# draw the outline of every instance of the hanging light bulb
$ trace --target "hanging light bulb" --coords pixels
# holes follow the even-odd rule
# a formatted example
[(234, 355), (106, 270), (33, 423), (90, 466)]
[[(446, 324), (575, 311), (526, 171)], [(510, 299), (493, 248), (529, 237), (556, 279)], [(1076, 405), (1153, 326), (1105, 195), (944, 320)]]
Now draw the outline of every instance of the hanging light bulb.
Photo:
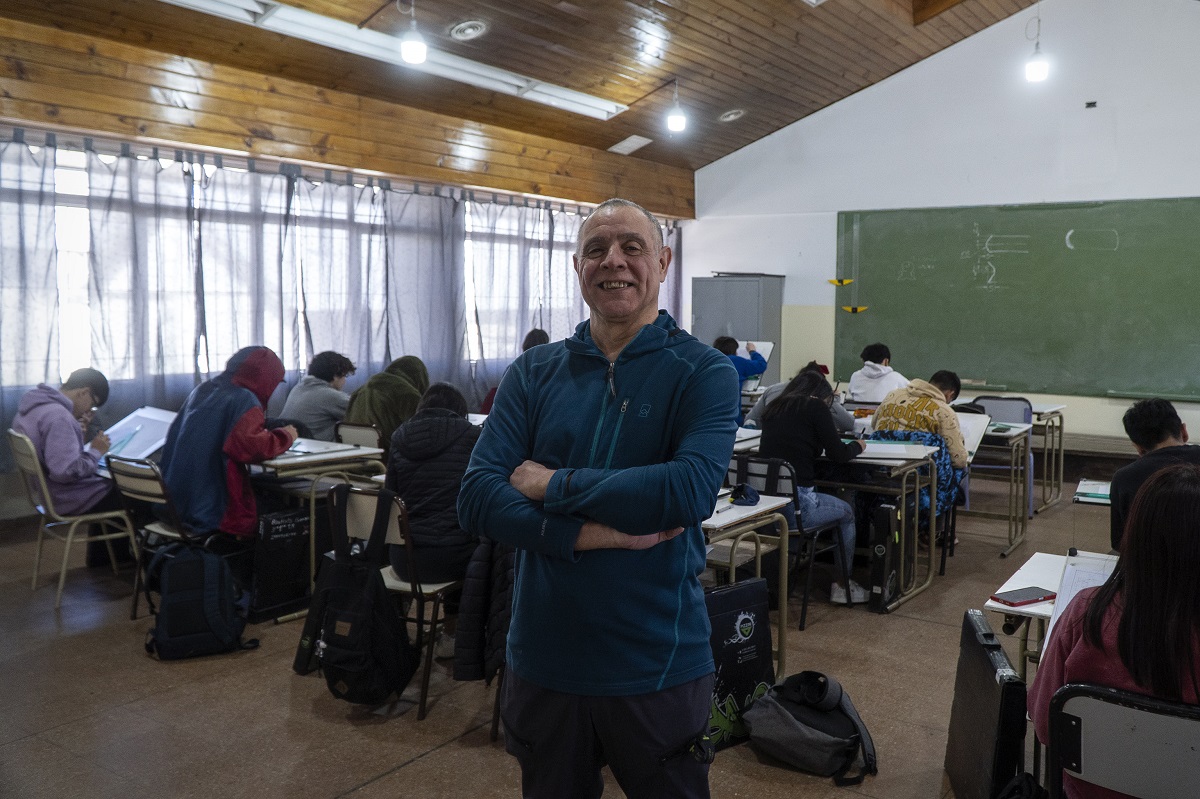
[(666, 122), (668, 130), (672, 132), (681, 132), (686, 129), (687, 121), (687, 117), (679, 102), (678, 95), (678, 82), (676, 78), (674, 88), (674, 100), (673, 105), (668, 114)]
[[(1034, 52), (1026, 63), (1025, 68), (1025, 77), (1028, 82), (1040, 82), (1047, 79), (1049, 72), (1049, 63), (1046, 57), (1040, 52), (1040, 0), (1037, 5), (1035, 43)], [(1028, 25), (1025, 33), (1028, 35)]]
[[(427, 55), (427, 45), (424, 38), (418, 30), (415, 18), (415, 2), (410, 1), (409, 12), (411, 19), (410, 28), (401, 38), (400, 50), (401, 58), (408, 64), (420, 64), (425, 62)], [(400, 8), (399, 0), (397, 0), (397, 7)]]

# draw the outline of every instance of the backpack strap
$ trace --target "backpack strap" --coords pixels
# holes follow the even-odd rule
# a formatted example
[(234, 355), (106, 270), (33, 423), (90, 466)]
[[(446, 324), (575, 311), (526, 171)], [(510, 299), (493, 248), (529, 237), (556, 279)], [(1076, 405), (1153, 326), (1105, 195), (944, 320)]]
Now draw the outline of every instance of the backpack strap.
[[(346, 510), (351, 487), (348, 483), (339, 483), (329, 491), (329, 507), (330, 529), (334, 553), (340, 557), (350, 557), (351, 548), (346, 525)], [(396, 494), (387, 488), (379, 488), (378, 496), (372, 528), (363, 555), (370, 563), (382, 562), (388, 528)]]
[[(143, 591), (147, 602), (150, 615), (156, 615), (157, 611), (150, 590), (150, 576), (159, 573), (165, 560), (188, 548), (188, 543), (181, 542), (160, 547), (147, 566), (142, 584)], [(147, 651), (151, 651), (148, 644)]]
[(836, 707), (840, 708), (853, 723), (858, 735), (864, 764), (857, 774), (851, 777), (846, 776), (854, 761), (849, 761), (833, 775), (834, 783), (840, 787), (861, 784), (867, 775), (877, 774), (877, 763), (876, 750), (869, 732), (850, 699), (836, 679), (814, 671), (805, 671), (797, 675), (798, 691), (800, 701), (822, 711), (829, 711)]
[(382, 562), (388, 529), (395, 506), (396, 493), (386, 488), (380, 488), (378, 494), (375, 515), (370, 536), (365, 551), (365, 556), (370, 563)]

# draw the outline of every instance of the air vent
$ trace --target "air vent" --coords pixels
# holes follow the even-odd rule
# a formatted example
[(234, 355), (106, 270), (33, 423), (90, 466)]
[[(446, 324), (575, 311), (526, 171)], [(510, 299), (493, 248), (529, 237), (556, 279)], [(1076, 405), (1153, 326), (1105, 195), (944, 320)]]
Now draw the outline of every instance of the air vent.
[(720, 115), (718, 119), (724, 123), (732, 122), (742, 118), (747, 112), (743, 109), (737, 108), (739, 109), (732, 109)]
[(451, 28), (450, 33), (451, 38), (460, 41), (469, 41), (478, 38), (487, 32), (489, 26), (485, 22), (478, 20), (468, 20), (457, 24)]

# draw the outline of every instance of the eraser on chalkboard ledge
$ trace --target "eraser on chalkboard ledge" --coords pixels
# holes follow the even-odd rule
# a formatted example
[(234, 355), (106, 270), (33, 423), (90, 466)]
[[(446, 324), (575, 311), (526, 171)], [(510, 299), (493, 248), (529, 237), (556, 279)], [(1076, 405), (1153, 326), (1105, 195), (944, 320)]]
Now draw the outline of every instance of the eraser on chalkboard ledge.
[(869, 306), (842, 306), (842, 310), (846, 312), (854, 314), (863, 312), (867, 310)]
[(854, 279), (839, 279), (828, 279), (830, 283), (836, 286), (843, 286), (848, 285), (854, 282)]

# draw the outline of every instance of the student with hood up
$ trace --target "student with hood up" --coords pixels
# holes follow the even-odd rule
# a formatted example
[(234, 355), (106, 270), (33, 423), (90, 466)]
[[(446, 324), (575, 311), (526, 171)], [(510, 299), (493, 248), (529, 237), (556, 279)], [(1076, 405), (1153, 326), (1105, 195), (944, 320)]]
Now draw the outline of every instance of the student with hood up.
[(375, 425), (382, 435), (385, 442), (389, 442), (395, 430), (415, 414), (422, 397), (429, 386), (428, 372), (422, 361), (414, 356), (405, 356), (394, 361), (384, 371), (374, 375), (351, 395), (348, 409), (343, 422), (362, 425)]
[(257, 525), (257, 506), (246, 466), (271, 459), (287, 450), (297, 437), (296, 429), (290, 425), (270, 430), (266, 429), (264, 407), (285, 374), (283, 364), (272, 350), (261, 345), (240, 349), (228, 362), (224, 372), (193, 389), (169, 429), (162, 458), (164, 480), (183, 523), (197, 533), (220, 531), (242, 537), (253, 536)]

